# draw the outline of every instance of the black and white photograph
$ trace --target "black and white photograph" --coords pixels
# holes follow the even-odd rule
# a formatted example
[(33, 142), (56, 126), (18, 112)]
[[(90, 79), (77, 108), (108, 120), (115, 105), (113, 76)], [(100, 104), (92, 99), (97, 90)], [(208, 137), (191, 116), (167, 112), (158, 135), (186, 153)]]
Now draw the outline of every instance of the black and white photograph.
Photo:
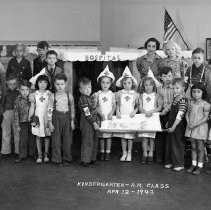
[(0, 210), (155, 210), (211, 210), (211, 12), (211, 0), (26, 0), (0, 0), (0, 154)]

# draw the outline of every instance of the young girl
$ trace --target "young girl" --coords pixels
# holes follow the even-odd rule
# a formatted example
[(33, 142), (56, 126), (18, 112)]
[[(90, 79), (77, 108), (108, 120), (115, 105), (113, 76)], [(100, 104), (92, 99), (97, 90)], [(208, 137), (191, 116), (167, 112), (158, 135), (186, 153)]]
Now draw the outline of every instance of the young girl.
[(167, 141), (169, 141), (169, 148), (165, 148), (169, 151), (170, 151), (171, 157), (165, 160), (166, 164), (165, 163), (165, 168), (173, 168), (174, 171), (180, 171), (184, 169), (184, 136), (186, 127), (186, 123), (185, 116), (187, 109), (187, 104), (188, 106), (187, 100), (184, 95), (185, 95), (184, 91), (185, 85), (184, 80), (181, 78), (175, 78), (172, 83), (174, 92), (174, 97), (169, 114), (168, 121), (166, 125), (167, 130), (169, 133), (167, 136)]
[(29, 116), (30, 121), (33, 115), (38, 116), (39, 120), (39, 124), (35, 126), (34, 127), (32, 123), (32, 134), (36, 136), (36, 141), (38, 154), (37, 163), (42, 163), (42, 143), (41, 138), (44, 138), (45, 142), (45, 151), (44, 162), (49, 162), (48, 154), (49, 146), (49, 140), (50, 132), (47, 125), (47, 112), (48, 100), (51, 94), (53, 94), (49, 91), (50, 85), (50, 83), (47, 75), (40, 75), (37, 79), (35, 85), (36, 91), (30, 95), (31, 107), (30, 105)]
[[(186, 130), (185, 136), (190, 138), (191, 142), (192, 150), (192, 164), (190, 168), (189, 167), (188, 172), (193, 174), (195, 175), (200, 174), (200, 172), (203, 166), (204, 154), (204, 142), (207, 138), (208, 134), (208, 125), (207, 121), (209, 116), (210, 104), (204, 100), (206, 97), (206, 87), (201, 83), (194, 83), (196, 84), (192, 86), (191, 91), (191, 95), (193, 99), (189, 100), (188, 110), (186, 114), (187, 127)], [(197, 155), (198, 157), (198, 162), (197, 159)]]
[(161, 63), (161, 67), (167, 66), (172, 68), (173, 77), (175, 78), (179, 78), (184, 77), (184, 74), (187, 64), (184, 60), (181, 59), (181, 47), (176, 43), (172, 41), (168, 41), (168, 42), (164, 44), (164, 51), (167, 56), (167, 57), (162, 60)]
[[(128, 115), (133, 118), (138, 110), (138, 94), (133, 89), (136, 87), (137, 83), (136, 79), (133, 77), (128, 67), (126, 66), (122, 76), (117, 80), (116, 85), (116, 86), (121, 87), (123, 87), (123, 89), (117, 92), (116, 95), (117, 106), (116, 109), (116, 114), (118, 118), (121, 118), (121, 115)], [(123, 138), (121, 140), (123, 154), (120, 160), (121, 161), (131, 161), (132, 157), (131, 156), (132, 147), (133, 143), (132, 139), (136, 138), (135, 137), (135, 134), (128, 133), (116, 135), (115, 136)]]
[[(152, 77), (144, 77), (141, 84), (142, 84), (142, 90), (143, 94), (140, 95), (139, 100), (139, 111), (144, 114), (148, 117), (152, 116), (153, 113), (161, 111), (163, 102), (161, 97), (160, 94), (156, 93), (156, 86), (154, 81)], [(150, 133), (140, 133), (139, 132), (138, 137), (143, 137), (142, 143), (143, 155), (141, 159), (141, 163), (147, 163), (147, 161), (150, 165), (153, 161), (154, 143), (155, 136), (156, 134), (157, 133), (154, 132)], [(148, 152), (148, 146), (149, 148), (149, 154), (147, 154)]]
[[(101, 72), (97, 79), (97, 82), (99, 82), (101, 86), (101, 90), (94, 94), (97, 100), (97, 109), (102, 121), (106, 119), (111, 120), (114, 113), (116, 109), (115, 95), (114, 94), (109, 88), (110, 88), (115, 79), (113, 73), (109, 71), (109, 69), (108, 65), (107, 65), (103, 72)], [(100, 160), (110, 160), (111, 142), (111, 136), (113, 136), (109, 133), (101, 133), (99, 137), (100, 137)], [(105, 144), (106, 146), (106, 154), (105, 151)]]
[(8, 77), (9, 74), (15, 74), (18, 78), (20, 80), (24, 79), (29, 80), (32, 76), (31, 66), (30, 61), (25, 58), (26, 46), (23, 44), (20, 43), (15, 45), (14, 54), (15, 57), (13, 58), (9, 61), (6, 73), (6, 77)]

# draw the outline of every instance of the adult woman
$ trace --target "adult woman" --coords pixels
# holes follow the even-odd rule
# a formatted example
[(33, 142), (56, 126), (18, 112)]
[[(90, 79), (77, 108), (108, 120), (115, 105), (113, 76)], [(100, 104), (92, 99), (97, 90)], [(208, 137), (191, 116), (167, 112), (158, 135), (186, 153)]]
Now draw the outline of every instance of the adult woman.
[(149, 38), (145, 43), (145, 47), (147, 50), (147, 54), (137, 59), (136, 64), (137, 68), (140, 73), (141, 80), (142, 79), (147, 75), (150, 67), (154, 75), (158, 80), (159, 78), (159, 71), (161, 59), (161, 57), (156, 54), (156, 49), (157, 51), (160, 47), (160, 44), (158, 40), (154, 38)]

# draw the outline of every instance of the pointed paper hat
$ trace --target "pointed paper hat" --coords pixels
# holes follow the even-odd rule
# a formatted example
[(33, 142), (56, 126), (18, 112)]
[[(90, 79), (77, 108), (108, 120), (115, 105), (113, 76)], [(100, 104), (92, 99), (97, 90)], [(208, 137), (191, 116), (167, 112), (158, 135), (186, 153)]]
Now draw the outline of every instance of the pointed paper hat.
[(117, 80), (116, 85), (118, 87), (122, 87), (122, 85), (121, 81), (125, 78), (132, 78), (133, 81), (136, 86), (137, 86), (137, 79), (136, 81), (135, 77), (133, 77), (128, 67), (129, 66), (126, 66), (124, 71), (121, 77)]
[(112, 79), (112, 84), (114, 82), (115, 78), (113, 73), (109, 71), (109, 69), (108, 64), (102, 72), (101, 72), (97, 78), (97, 83), (101, 77), (108, 77)]
[(152, 77), (154, 81), (157, 88), (159, 88), (162, 84), (155, 78), (153, 73), (151, 69), (149, 67), (149, 70), (147, 76), (148, 77)]

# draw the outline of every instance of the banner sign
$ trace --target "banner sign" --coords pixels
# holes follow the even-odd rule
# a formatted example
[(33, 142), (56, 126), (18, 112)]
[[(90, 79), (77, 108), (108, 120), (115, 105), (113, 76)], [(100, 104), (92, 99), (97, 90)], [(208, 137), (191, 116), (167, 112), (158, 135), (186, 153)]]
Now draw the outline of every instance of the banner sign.
[(120, 119), (115, 116), (114, 116), (112, 120), (106, 120), (101, 122), (100, 132), (108, 132), (113, 133), (113, 132), (117, 133), (134, 132), (160, 132), (162, 131), (161, 126), (159, 114), (161, 113), (155, 113), (150, 117), (146, 117), (145, 114), (136, 114), (135, 117), (131, 118), (130, 116), (126, 115), (121, 116), (121, 118)]

